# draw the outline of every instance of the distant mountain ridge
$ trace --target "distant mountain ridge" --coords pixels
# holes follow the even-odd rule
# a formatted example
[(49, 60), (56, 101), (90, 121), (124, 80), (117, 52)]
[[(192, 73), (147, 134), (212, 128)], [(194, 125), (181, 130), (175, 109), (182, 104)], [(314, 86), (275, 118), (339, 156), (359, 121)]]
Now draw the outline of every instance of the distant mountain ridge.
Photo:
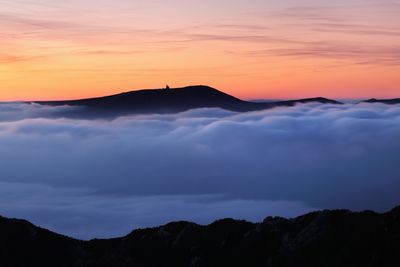
[(400, 104), (400, 98), (388, 99), (379, 99), (374, 98), (370, 99), (362, 102), (371, 103), (380, 103), (392, 105), (395, 104)]
[(314, 212), (292, 219), (277, 217), (268, 217), (261, 223), (253, 223), (228, 219), (219, 220), (209, 225), (203, 226), (188, 222), (175, 222), (159, 227), (136, 230), (124, 237), (105, 240), (82, 241), (59, 235), (38, 227), (26, 221), (0, 217), (0, 266), (5, 267), (39, 266), (78, 267), (121, 267), (125, 266), (150, 267), (166, 266), (183, 267), (239, 266), (254, 267), (259, 266), (294, 267), (300, 266), (315, 267), (319, 266), (336, 267), (400, 266), (400, 206), (387, 213), (379, 214), (371, 211), (359, 212), (351, 212), (346, 210), (324, 211)]
[(220, 108), (232, 111), (240, 112), (255, 111), (284, 106), (292, 106), (298, 103), (305, 103), (316, 102), (334, 104), (341, 104), (340, 102), (320, 97), (304, 99), (272, 102), (251, 102), (242, 100), (227, 94), (209, 86), (198, 85), (172, 89), (151, 89), (132, 91), (109, 96), (85, 99), (77, 100), (55, 101), (35, 101), (35, 103), (45, 105), (56, 106), (67, 105), (84, 107), (84, 111), (81, 111), (81, 115), (94, 116), (114, 116), (134, 114), (147, 114), (151, 113), (164, 114), (181, 112), (197, 108)]

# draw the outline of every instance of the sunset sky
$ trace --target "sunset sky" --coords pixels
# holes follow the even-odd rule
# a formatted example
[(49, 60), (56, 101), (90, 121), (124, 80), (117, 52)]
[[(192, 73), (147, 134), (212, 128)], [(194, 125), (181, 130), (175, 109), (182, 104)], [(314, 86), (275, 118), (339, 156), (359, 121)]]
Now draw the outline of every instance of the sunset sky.
[(106, 95), (135, 89), (164, 87), (167, 82), (171, 87), (199, 84), (207, 84), (244, 99), (265, 98), (291, 98), (321, 96), (336, 98), (400, 97), (400, 1), (372, 0), (334, 0), (328, 1), (306, 0), (167, 0), (0, 0), (0, 101), (17, 100), (64, 99)]

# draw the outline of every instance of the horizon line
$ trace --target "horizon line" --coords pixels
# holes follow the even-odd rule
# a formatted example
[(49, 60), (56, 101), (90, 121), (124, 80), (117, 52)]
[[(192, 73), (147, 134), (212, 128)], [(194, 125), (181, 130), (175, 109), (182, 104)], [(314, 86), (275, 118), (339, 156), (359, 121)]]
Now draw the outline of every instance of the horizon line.
[[(350, 101), (363, 101), (375, 99), (378, 100), (387, 100), (400, 99), (400, 96), (391, 98), (373, 96), (352, 98), (350, 97), (326, 97), (321, 95), (313, 96), (308, 96), (308, 95), (301, 97), (271, 97), (249, 98), (239, 98), (232, 94), (228, 93), (224, 91), (208, 85), (199, 84), (197, 85), (189, 85), (185, 86), (173, 87), (168, 88), (168, 90), (184, 89), (191, 87), (208, 87), (219, 91), (223, 93), (239, 99), (243, 101), (253, 102), (260, 101), (285, 101), (305, 99), (316, 98), (324, 98), (333, 100)], [(19, 99), (1, 100), (0, 98), (0, 103), (15, 103), (38, 102), (47, 102), (70, 101), (74, 101), (107, 97), (128, 93), (142, 91), (161, 90), (165, 90), (166, 86), (162, 88), (141, 88), (124, 91), (121, 91), (113, 93), (94, 96), (89, 96), (85, 97), (75, 98), (74, 97), (61, 99), (54, 98), (34, 100), (32, 99)]]

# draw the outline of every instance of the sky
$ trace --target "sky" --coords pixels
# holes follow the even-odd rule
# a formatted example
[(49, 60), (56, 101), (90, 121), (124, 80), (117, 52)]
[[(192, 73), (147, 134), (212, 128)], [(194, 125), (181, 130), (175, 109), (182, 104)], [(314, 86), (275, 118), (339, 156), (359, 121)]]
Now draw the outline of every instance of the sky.
[(339, 105), (312, 103), (247, 113), (237, 113), (214, 108), (192, 110), (172, 115), (141, 115), (121, 117), (113, 120), (94, 120), (66, 119), (59, 115), (77, 107), (52, 107), (35, 104), (12, 103), (0, 105), (0, 215), (26, 219), (38, 225), (60, 233), (79, 238), (109, 237), (122, 236), (137, 228), (157, 226), (173, 221), (186, 220), (204, 224), (226, 217), (261, 222), (266, 216), (296, 216), (319, 209), (339, 209), (388, 211), (400, 203), (400, 141), (400, 105), (372, 104), (368, 103)]
[(334, 98), (368, 98), (373, 97), (388, 98), (399, 97), (400, 77), (400, 0), (335, 0), (327, 1), (305, 0), (202, 0), (73, 0), (65, 1), (43, 0), (0, 0), (0, 101), (21, 100), (68, 99), (105, 95), (142, 88), (160, 88), (168, 84), (172, 87), (199, 84), (212, 86), (244, 99), (267, 98), (292, 98), (322, 96)]

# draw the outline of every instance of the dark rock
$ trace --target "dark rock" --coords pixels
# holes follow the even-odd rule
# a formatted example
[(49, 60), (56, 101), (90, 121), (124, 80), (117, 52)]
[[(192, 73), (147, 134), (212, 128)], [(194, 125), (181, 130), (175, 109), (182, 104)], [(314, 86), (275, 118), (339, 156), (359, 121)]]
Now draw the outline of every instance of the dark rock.
[(44, 266), (116, 266), (172, 266), (176, 267), (185, 266), (201, 267), (212, 266), (322, 266), (400, 266), (400, 206), (387, 213), (379, 214), (371, 211), (353, 212), (342, 210), (313, 212), (293, 219), (288, 219), (277, 217), (268, 217), (261, 223), (253, 223), (228, 219), (219, 220), (207, 226), (186, 222), (175, 222), (160, 227), (136, 230), (124, 237), (105, 240), (97, 239), (89, 241), (80, 241), (50, 232), (22, 220), (8, 219), (0, 217), (0, 266)]

